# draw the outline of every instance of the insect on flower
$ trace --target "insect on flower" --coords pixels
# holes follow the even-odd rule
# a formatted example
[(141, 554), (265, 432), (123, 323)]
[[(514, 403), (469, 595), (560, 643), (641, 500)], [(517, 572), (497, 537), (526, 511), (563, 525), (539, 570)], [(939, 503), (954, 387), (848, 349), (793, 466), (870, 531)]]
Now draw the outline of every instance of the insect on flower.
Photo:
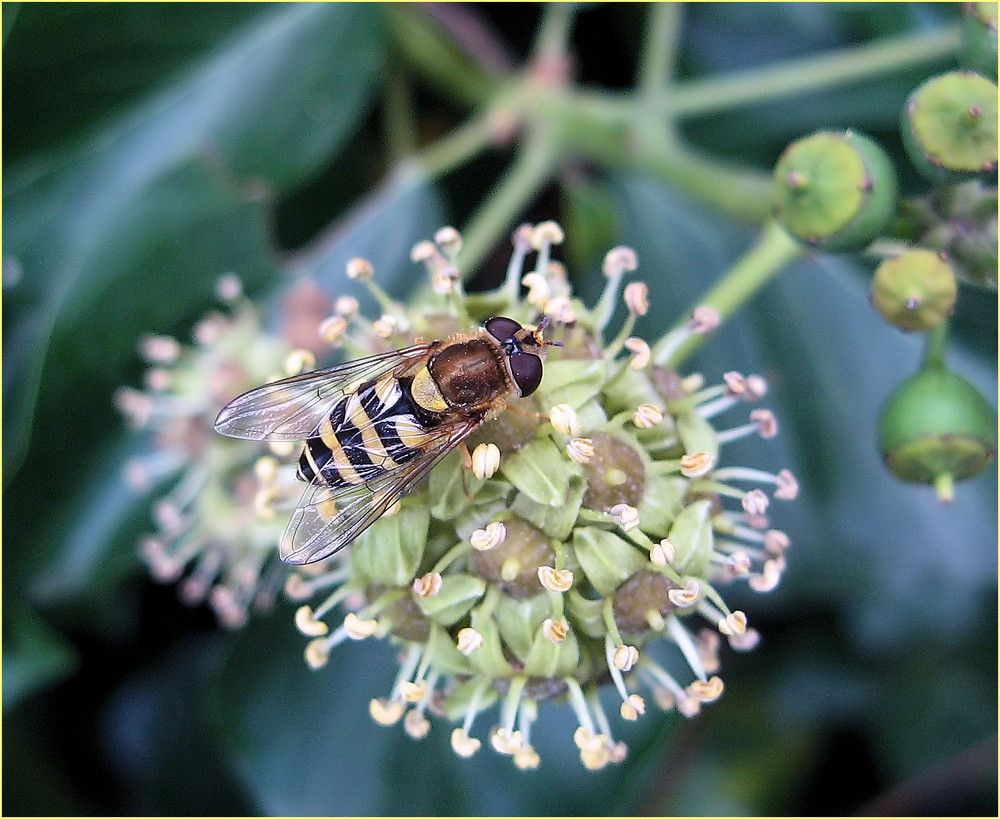
[(477, 428), (503, 411), (511, 398), (531, 396), (541, 382), (546, 347), (556, 343), (543, 340), (544, 318), (538, 328), (523, 327), (513, 319), (497, 316), (478, 329), (269, 383), (237, 397), (220, 412), (214, 429), (230, 437), (264, 441), (305, 441), (296, 476), (308, 484), (280, 542), (280, 555), (284, 561), (298, 565), (322, 560), (349, 544)]

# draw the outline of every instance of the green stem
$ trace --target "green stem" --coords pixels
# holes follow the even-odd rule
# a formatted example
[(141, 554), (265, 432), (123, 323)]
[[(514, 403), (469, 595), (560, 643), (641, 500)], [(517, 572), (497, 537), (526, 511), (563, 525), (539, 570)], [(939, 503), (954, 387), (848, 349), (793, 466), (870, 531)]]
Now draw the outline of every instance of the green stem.
[(418, 143), (414, 112), (412, 104), (413, 94), (407, 79), (401, 71), (393, 70), (388, 73), (385, 95), (385, 126), (387, 147), (389, 155), (394, 164), (413, 154)]
[(773, 182), (771, 175), (750, 168), (714, 158), (690, 149), (661, 131), (661, 138), (655, 143), (644, 140), (642, 146), (627, 163), (634, 168), (654, 175), (692, 196), (717, 208), (734, 218), (759, 224), (766, 223), (772, 212)]
[(682, 6), (674, 3), (653, 3), (649, 10), (649, 21), (646, 28), (644, 48), (639, 71), (639, 83), (640, 95), (645, 98), (654, 98), (667, 91), (672, 83), (681, 29)]
[(826, 89), (851, 83), (870, 82), (876, 75), (901, 73), (907, 69), (951, 58), (959, 45), (959, 30), (957, 26), (928, 34), (909, 35), (795, 60), (790, 60), (758, 70), (744, 70), (734, 75), (692, 80), (677, 84), (659, 99), (660, 111), (675, 117), (702, 115)]
[(544, 3), (541, 10), (543, 14), (533, 46), (533, 56), (532, 61), (550, 59), (557, 56), (565, 55), (568, 51), (572, 23), (575, 16), (575, 4), (563, 2)]
[(435, 90), (449, 95), (462, 104), (472, 107), (488, 104), (496, 95), (499, 81), (473, 62), (459, 50), (454, 41), (428, 13), (417, 4), (389, 3), (385, 7), (393, 44), (398, 51)]
[(947, 339), (948, 321), (943, 321), (927, 332), (925, 352), (922, 364), (922, 369), (935, 368), (944, 368)]
[[(724, 321), (731, 316), (791, 261), (803, 254), (803, 249), (773, 220), (764, 229), (758, 240), (712, 289), (692, 307), (704, 305), (714, 307)], [(706, 340), (706, 335), (694, 335), (676, 349), (665, 362), (667, 366), (675, 368)], [(678, 329), (685, 324), (689, 315), (689, 310), (673, 329)]]
[(472, 118), (422, 151), (418, 158), (418, 162), (427, 174), (432, 177), (442, 176), (462, 165), (492, 145), (492, 133), (488, 116), (480, 115)]
[(459, 259), (460, 266), (467, 276), (477, 269), (504, 232), (511, 230), (517, 217), (533, 199), (552, 173), (557, 153), (555, 140), (546, 133), (537, 131), (529, 134), (517, 158), (469, 221), (463, 231), (463, 244)]

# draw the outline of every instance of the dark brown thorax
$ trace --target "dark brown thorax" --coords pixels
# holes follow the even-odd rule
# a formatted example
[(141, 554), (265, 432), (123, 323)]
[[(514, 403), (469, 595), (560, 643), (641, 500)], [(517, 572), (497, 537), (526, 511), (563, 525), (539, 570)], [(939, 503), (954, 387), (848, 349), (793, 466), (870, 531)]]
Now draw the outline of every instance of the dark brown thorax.
[(427, 365), (443, 397), (452, 407), (471, 408), (493, 403), (498, 399), (508, 397), (511, 391), (505, 366), (502, 359), (502, 354), (497, 345), (483, 338), (475, 338), (468, 341), (447, 346), (433, 357)]

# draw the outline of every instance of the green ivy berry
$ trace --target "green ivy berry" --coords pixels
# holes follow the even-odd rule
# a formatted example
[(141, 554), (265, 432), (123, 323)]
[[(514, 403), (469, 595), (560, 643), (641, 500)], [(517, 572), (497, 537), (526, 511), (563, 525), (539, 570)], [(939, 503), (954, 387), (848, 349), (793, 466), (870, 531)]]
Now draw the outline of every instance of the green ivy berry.
[(775, 216), (789, 233), (804, 243), (827, 250), (846, 250), (863, 248), (886, 226), (895, 208), (896, 182), (892, 165), (883, 150), (869, 138), (849, 130), (840, 132), (820, 132), (796, 141), (786, 147), (775, 168)]
[(998, 113), (997, 84), (978, 74), (966, 71), (954, 71), (932, 78), (913, 91), (905, 105), (902, 117), (902, 131), (906, 147), (911, 159), (919, 170), (933, 182), (959, 181), (969, 177), (994, 171), (997, 167)]
[(900, 479), (910, 482), (933, 484), (942, 502), (949, 502), (953, 496), (953, 483), (977, 475), (995, 458), (997, 445), (995, 416), (992, 408), (972, 384), (962, 377), (939, 366), (925, 368), (901, 384), (884, 404), (878, 424), (879, 449), (889, 468)]
[(962, 28), (962, 61), (964, 65), (996, 81), (998, 60), (998, 15), (996, 2), (966, 2)]
[(948, 261), (942, 254), (926, 249), (914, 249), (894, 258), (883, 261), (876, 270), (872, 281), (871, 298), (873, 305), (888, 322), (904, 330), (927, 330), (935, 326), (952, 313), (957, 293), (956, 277)]

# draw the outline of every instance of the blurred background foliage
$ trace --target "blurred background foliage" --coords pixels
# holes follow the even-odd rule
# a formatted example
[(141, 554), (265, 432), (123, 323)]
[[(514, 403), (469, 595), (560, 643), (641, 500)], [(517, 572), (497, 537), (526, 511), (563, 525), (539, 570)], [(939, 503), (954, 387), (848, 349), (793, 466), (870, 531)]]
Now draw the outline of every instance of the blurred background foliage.
[[(525, 64), (546, 11), (535, 5), (3, 4), (4, 320), (3, 813), (10, 814), (687, 814), (996, 813), (997, 489), (995, 470), (958, 487), (955, 503), (941, 507), (930, 488), (898, 484), (882, 467), (874, 445), (875, 418), (885, 396), (920, 363), (921, 340), (884, 325), (865, 296), (874, 262), (855, 255), (812, 254), (791, 265), (686, 364), (715, 377), (729, 368), (766, 374), (783, 432), (755, 460), (796, 470), (801, 497), (774, 517), (793, 542), (784, 584), (772, 595), (735, 597), (764, 638), (755, 653), (723, 656), (727, 693), (695, 720), (651, 713), (626, 731), (631, 756), (623, 765), (590, 774), (578, 762), (566, 708), (549, 707), (533, 733), (543, 764), (527, 774), (487, 749), (468, 761), (452, 754), (441, 724), (422, 743), (370, 723), (366, 702), (387, 690), (394, 670), (390, 647), (371, 644), (342, 646), (321, 672), (308, 671), (287, 604), (231, 633), (144, 576), (134, 545), (149, 525), (149, 504), (122, 477), (126, 459), (142, 446), (113, 408), (115, 388), (142, 383), (136, 341), (146, 333), (169, 333), (187, 341), (221, 274), (237, 273), (255, 299), (270, 300), (292, 271), (309, 269), (331, 292), (357, 292), (341, 275), (350, 256), (369, 256), (385, 289), (402, 296), (415, 276), (407, 249), (443, 223), (465, 228), (482, 285), (499, 279), (515, 223), (555, 218), (568, 229), (564, 258), (581, 293), (599, 293), (601, 254), (619, 242), (634, 246), (654, 306), (637, 331), (656, 338), (723, 273), (752, 241), (768, 201), (719, 202), (672, 174), (608, 155), (603, 162), (566, 155), (501, 208), (491, 193), (514, 155), (510, 139), (484, 151), (461, 148), (485, 127), (478, 117)], [(950, 4), (705, 4), (682, 8), (676, 50), (677, 78), (690, 89), (679, 135), (700, 156), (738, 166), (748, 185), (763, 185), (785, 143), (820, 127), (860, 127), (889, 149), (909, 194), (926, 188), (902, 153), (897, 121), (906, 94), (930, 74), (956, 66), (958, 5)], [(651, 9), (644, 4), (582, 5), (572, 27), (573, 72), (582, 89), (632, 88)], [(996, 294), (962, 286), (948, 360), (989, 397), (996, 396)], [(868, 75), (851, 76), (849, 54), (895, 38), (932, 47)], [(775, 93), (768, 68), (840, 55), (828, 82)], [(745, 78), (741, 97), (713, 107), (698, 97), (701, 79)]]

